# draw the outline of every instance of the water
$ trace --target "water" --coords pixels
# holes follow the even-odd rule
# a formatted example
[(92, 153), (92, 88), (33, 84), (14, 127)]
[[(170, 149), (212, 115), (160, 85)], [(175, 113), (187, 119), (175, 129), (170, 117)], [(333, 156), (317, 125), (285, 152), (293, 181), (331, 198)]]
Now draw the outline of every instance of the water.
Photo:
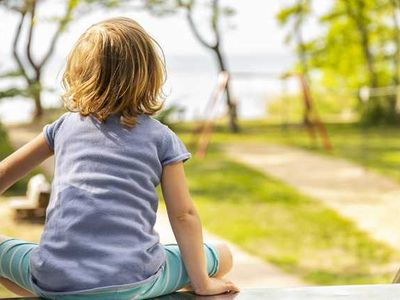
[[(286, 71), (293, 63), (293, 58), (277, 54), (268, 55), (262, 54), (253, 55), (233, 56), (227, 57), (229, 67), (233, 75), (231, 87), (233, 95), (238, 103), (238, 113), (240, 118), (260, 118), (265, 116), (267, 112), (266, 106), (268, 101), (272, 101), (281, 89), (281, 83), (278, 76)], [(195, 56), (173, 56), (167, 57), (167, 65), (168, 77), (164, 90), (167, 96), (165, 106), (175, 104), (184, 108), (183, 119), (190, 120), (203, 118), (205, 107), (216, 84), (217, 78), (217, 72), (216, 63), (211, 55)], [(44, 81), (50, 90), (46, 90), (43, 95), (43, 106), (48, 107), (62, 106), (59, 97), (62, 91), (59, 83), (61, 79), (64, 57), (55, 57), (50, 62), (44, 74)], [(26, 121), (30, 120), (34, 107), (32, 101), (19, 97), (11, 99), (4, 99), (0, 104), (0, 120), (7, 123)], [(1, 81), (0, 88), (4, 88), (11, 85), (22, 84), (21, 80), (14, 80)], [(235, 76), (236, 72), (263, 73), (263, 76)], [(221, 101), (216, 111), (216, 115), (222, 115), (226, 109)]]

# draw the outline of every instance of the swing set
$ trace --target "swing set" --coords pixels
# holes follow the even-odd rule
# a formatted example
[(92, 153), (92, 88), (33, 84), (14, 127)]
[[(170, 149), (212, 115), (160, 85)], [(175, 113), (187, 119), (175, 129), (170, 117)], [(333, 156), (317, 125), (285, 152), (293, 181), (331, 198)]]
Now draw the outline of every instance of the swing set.
[[(228, 72), (224, 71), (219, 73), (217, 82), (211, 94), (204, 111), (203, 119), (193, 132), (190, 145), (196, 149), (195, 156), (201, 159), (205, 157), (212, 135), (214, 129), (217, 116), (216, 115), (216, 110), (220, 102), (224, 101), (224, 96), (230, 76)], [(284, 82), (285, 82), (290, 78), (297, 78), (302, 92), (302, 97), (304, 110), (303, 121), (311, 140), (315, 143), (319, 139), (324, 149), (329, 152), (333, 149), (325, 125), (321, 120), (313, 102), (312, 95), (307, 80), (303, 74), (297, 73), (287, 73), (278, 78)], [(236, 73), (233, 75), (248, 78), (256, 76), (270, 77), (277, 78), (275, 74), (263, 73), (265, 74), (253, 73)], [(287, 92), (284, 90), (283, 94)]]

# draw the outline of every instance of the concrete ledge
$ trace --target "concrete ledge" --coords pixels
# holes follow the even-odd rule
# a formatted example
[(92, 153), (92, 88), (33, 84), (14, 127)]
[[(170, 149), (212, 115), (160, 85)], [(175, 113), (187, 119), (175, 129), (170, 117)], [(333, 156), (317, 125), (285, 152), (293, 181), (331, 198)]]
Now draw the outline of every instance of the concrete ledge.
[[(215, 296), (203, 297), (188, 293), (176, 293), (157, 298), (161, 300), (199, 299), (220, 300), (227, 300), (231, 299), (240, 300), (266, 299), (271, 300), (328, 300), (383, 300), (400, 299), (400, 284), (387, 284), (385, 285), (360, 285), (338, 286), (311, 287), (291, 288), (275, 288), (253, 289), (245, 289), (237, 294), (227, 294)], [(27, 300), (40, 299), (38, 298), (1, 298), (4, 299), (22, 299)]]

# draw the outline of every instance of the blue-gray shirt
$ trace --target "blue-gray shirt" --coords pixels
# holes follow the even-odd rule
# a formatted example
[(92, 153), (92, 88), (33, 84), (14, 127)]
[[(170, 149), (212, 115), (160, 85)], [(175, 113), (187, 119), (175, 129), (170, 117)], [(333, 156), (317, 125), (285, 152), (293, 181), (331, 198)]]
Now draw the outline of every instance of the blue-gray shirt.
[(71, 292), (113, 286), (144, 283), (158, 275), (165, 260), (164, 250), (154, 229), (158, 200), (156, 188), (159, 184), (163, 166), (174, 162), (187, 160), (190, 156), (181, 140), (166, 126), (149, 116), (140, 115), (136, 126), (130, 129), (122, 126), (117, 115), (111, 115), (104, 124), (93, 117), (83, 117), (76, 113), (66, 113), (53, 123), (44, 127), (44, 135), (50, 148), (54, 150), (55, 158), (55, 168), (50, 203), (47, 209), (45, 228), (38, 248), (33, 250), (30, 261), (32, 279), (37, 286), (43, 290), (51, 292)]

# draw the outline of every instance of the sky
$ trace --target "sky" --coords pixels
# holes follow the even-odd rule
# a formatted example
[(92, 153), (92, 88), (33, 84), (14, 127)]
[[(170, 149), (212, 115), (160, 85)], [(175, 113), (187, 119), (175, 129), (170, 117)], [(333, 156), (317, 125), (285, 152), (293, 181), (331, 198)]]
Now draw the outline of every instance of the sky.
[[(284, 43), (287, 30), (278, 25), (275, 17), (278, 11), (293, 0), (274, 1), (270, 0), (221, 0), (222, 5), (228, 5), (236, 11), (235, 15), (221, 22), (223, 35), (223, 49), (229, 59), (233, 57), (260, 57), (262, 61), (257, 70), (265, 72), (275, 72), (282, 60), (282, 67), (287, 67), (288, 62), (294, 60), (295, 55), (292, 46)], [(194, 37), (189, 28), (183, 14), (178, 14), (171, 17), (157, 17), (133, 8), (113, 10), (92, 10), (76, 19), (70, 24), (66, 32), (61, 36), (52, 59), (46, 69), (46, 82), (50, 86), (58, 87), (66, 56), (79, 36), (92, 24), (104, 19), (117, 16), (131, 17), (137, 21), (157, 40), (163, 49), (167, 60), (167, 67), (169, 62), (177, 61), (175, 57), (197, 57), (202, 56), (208, 59), (209, 65), (213, 64), (208, 50), (202, 47)], [(55, 27), (49, 19), (64, 12), (65, 0), (43, 0), (38, 8), (37, 26), (33, 40), (34, 59), (40, 60), (47, 48)], [(19, 16), (1, 7), (0, 12), (0, 73), (12, 67), (11, 51), (12, 41)], [(200, 31), (207, 38), (211, 38), (206, 16), (201, 8), (195, 16), (196, 23), (200, 25)], [(309, 19), (305, 32), (309, 36), (320, 33), (320, 28)], [(241, 69), (236, 71), (254, 71), (257, 59), (253, 59), (246, 63), (239, 64)], [(329, 1), (321, 1), (317, 6), (317, 10), (323, 10)], [(182, 80), (179, 87), (175, 90), (181, 91), (183, 85)]]
[[(224, 48), (230, 55), (242, 55), (258, 53), (267, 54), (291, 54), (291, 49), (283, 43), (284, 30), (277, 25), (275, 15), (285, 1), (245, 0), (226, 1), (222, 4), (228, 3), (237, 13), (229, 19), (228, 23), (234, 26), (226, 26), (228, 22), (223, 22), (224, 32), (223, 36)], [(168, 55), (199, 55), (204, 54), (204, 50), (195, 39), (190, 31), (182, 14), (172, 17), (155, 17), (143, 12), (138, 12), (134, 8), (121, 10), (98, 10), (80, 17), (70, 25), (67, 31), (62, 37), (57, 49), (57, 53), (63, 54), (68, 51), (74, 42), (83, 31), (92, 24), (106, 18), (114, 16), (127, 16), (135, 19), (151, 34), (158, 40)], [(44, 17), (53, 16), (62, 11), (63, 1), (57, 0), (52, 2), (48, 0), (43, 2), (39, 7), (38, 31), (34, 40), (35, 49), (39, 49), (46, 45), (53, 29), (49, 22), (44, 23)], [(17, 15), (1, 8), (0, 15), (1, 57), (8, 52), (11, 45), (17, 19)], [(204, 20), (204, 15), (198, 14), (196, 21), (202, 25), (207, 25), (200, 17)], [(201, 31), (205, 36), (209, 36), (206, 26), (201, 26)]]

